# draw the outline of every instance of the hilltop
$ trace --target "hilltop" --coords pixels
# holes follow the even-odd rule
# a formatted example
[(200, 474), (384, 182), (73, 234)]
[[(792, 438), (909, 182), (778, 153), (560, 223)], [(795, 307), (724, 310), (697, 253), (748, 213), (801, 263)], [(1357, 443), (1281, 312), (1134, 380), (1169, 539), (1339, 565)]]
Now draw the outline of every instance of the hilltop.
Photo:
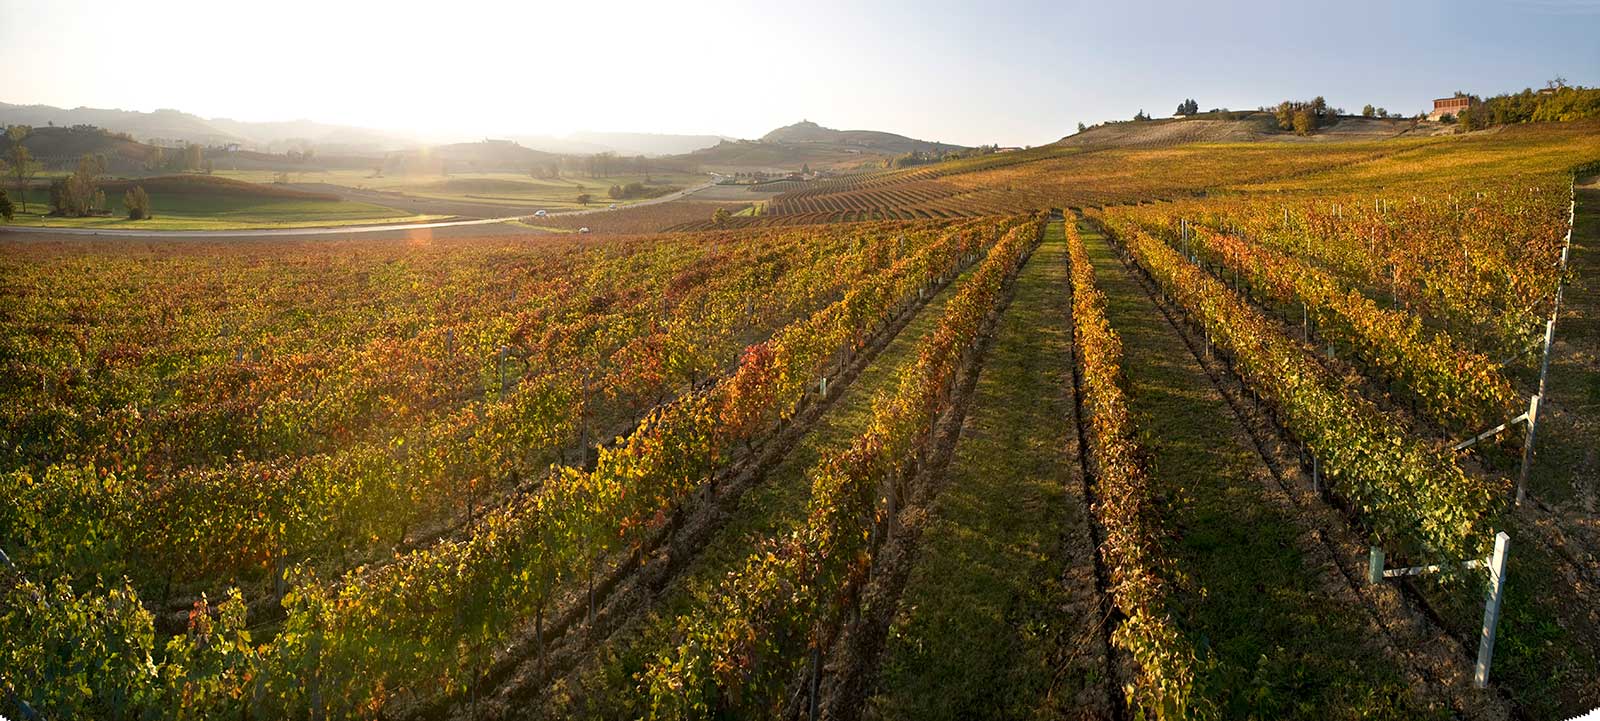
[(1273, 115), (1266, 112), (1241, 112), (1228, 114), (1210, 113), (1189, 117), (1103, 123), (1057, 141), (1057, 146), (1122, 147), (1160, 146), (1190, 143), (1288, 142), (1312, 142), (1380, 140), (1398, 137), (1413, 137), (1455, 132), (1453, 126), (1407, 118), (1373, 118), (1358, 116), (1343, 116), (1335, 123), (1319, 128), (1309, 136), (1301, 136), (1279, 128)]
[(962, 146), (921, 140), (889, 132), (862, 130), (835, 130), (804, 119), (803, 121), (771, 131), (757, 140), (725, 140), (714, 146), (676, 157), (682, 161), (706, 169), (726, 171), (733, 170), (794, 171), (805, 165), (815, 168), (846, 169), (865, 167), (881, 167), (884, 160), (909, 153), (940, 153), (966, 149)]
[(815, 143), (864, 148), (887, 154), (901, 154), (913, 152), (926, 152), (939, 153), (964, 149), (964, 146), (925, 141), (887, 132), (866, 130), (837, 130), (821, 126), (814, 122), (803, 120), (797, 123), (773, 130), (762, 137), (759, 142), (786, 144)]

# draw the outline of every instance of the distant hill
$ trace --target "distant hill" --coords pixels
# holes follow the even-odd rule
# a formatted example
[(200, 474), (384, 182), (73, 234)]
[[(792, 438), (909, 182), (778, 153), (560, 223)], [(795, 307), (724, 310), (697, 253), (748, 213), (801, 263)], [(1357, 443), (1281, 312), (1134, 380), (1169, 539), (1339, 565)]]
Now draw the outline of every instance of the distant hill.
[(578, 132), (570, 135), (571, 139), (612, 148), (624, 155), (660, 156), (682, 154), (713, 146), (728, 138), (716, 135), (689, 135), (619, 132)]
[(0, 125), (30, 125), (35, 127), (91, 125), (117, 132), (130, 134), (140, 141), (159, 139), (218, 145), (237, 142), (246, 142), (245, 138), (217, 127), (197, 116), (175, 110), (158, 110), (150, 113), (109, 109), (100, 109), (83, 107), (67, 109), (44, 105), (17, 105), (0, 103)]
[(440, 145), (389, 154), (384, 163), (385, 171), (415, 173), (511, 171), (522, 175), (534, 167), (560, 161), (558, 155), (532, 149), (509, 140), (485, 140), (477, 142)]
[(529, 148), (551, 153), (581, 155), (610, 152), (623, 156), (638, 156), (657, 157), (682, 154), (713, 146), (726, 139), (722, 136), (710, 135), (686, 135), (616, 132), (575, 132), (562, 137), (539, 135), (512, 135), (511, 139)]
[(417, 145), (417, 140), (402, 135), (364, 128), (323, 123), (304, 119), (288, 121), (252, 122), (220, 118), (208, 120), (211, 125), (235, 135), (246, 138), (249, 144), (258, 149), (278, 152), (310, 146), (325, 154), (375, 154)]
[(819, 169), (825, 168), (840, 169), (882, 165), (882, 160), (913, 152), (936, 153), (963, 150), (965, 146), (925, 141), (880, 131), (830, 129), (808, 120), (770, 131), (757, 141), (723, 140), (720, 144), (677, 157), (682, 160), (710, 170), (739, 170), (794, 171), (806, 165)]
[(503, 140), (486, 140), (478, 142), (440, 145), (430, 147), (427, 152), (435, 157), (454, 162), (462, 162), (486, 168), (526, 171), (530, 163), (547, 162), (557, 159), (555, 154), (531, 149), (514, 142)]
[(324, 152), (343, 153), (378, 153), (415, 144), (412, 140), (378, 131), (302, 120), (279, 122), (245, 122), (222, 118), (206, 119), (189, 113), (168, 109), (145, 112), (81, 107), (68, 109), (45, 105), (17, 105), (0, 103), (0, 125), (24, 124), (36, 127), (90, 125), (133, 136), (136, 140), (168, 145), (186, 142), (212, 146), (239, 144), (256, 150), (281, 151), (303, 146), (313, 146)]
[[(35, 127), (23, 142), (34, 158), (47, 170), (73, 170), (81, 156), (91, 154), (104, 156), (107, 162), (107, 170), (114, 173), (140, 172), (157, 151), (154, 147), (131, 139), (127, 136), (88, 126), (66, 127)], [(11, 144), (10, 138), (0, 133), (0, 154), (9, 152)]]
[(897, 155), (912, 152), (933, 152), (937, 153), (965, 149), (964, 146), (919, 140), (888, 132), (861, 130), (838, 130), (827, 128), (813, 122), (803, 121), (773, 130), (759, 140), (764, 143), (784, 143), (788, 144), (815, 143), (869, 149), (876, 153)]
[[(37, 127), (89, 125), (131, 135), (135, 140), (163, 145), (194, 143), (210, 146), (240, 145), (245, 150), (277, 153), (312, 148), (324, 156), (380, 156), (390, 152), (420, 147), (423, 142), (405, 134), (304, 120), (257, 122), (205, 117), (170, 109), (147, 112), (80, 107), (69, 109), (45, 105), (20, 105), (0, 103), (0, 125), (21, 124)], [(623, 156), (659, 157), (686, 153), (716, 145), (727, 137), (715, 135), (688, 135), (620, 132), (576, 132), (563, 137), (543, 135), (512, 135), (508, 138), (530, 150), (559, 154), (583, 155), (610, 152)]]

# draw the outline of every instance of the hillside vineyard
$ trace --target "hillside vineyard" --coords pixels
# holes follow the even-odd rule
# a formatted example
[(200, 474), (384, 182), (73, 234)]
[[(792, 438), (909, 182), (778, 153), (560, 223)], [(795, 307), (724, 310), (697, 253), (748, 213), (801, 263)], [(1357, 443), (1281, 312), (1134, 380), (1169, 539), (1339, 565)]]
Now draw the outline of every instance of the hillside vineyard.
[(1068, 143), (819, 178), (793, 178), (750, 200), (683, 200), (458, 233), (209, 239), (0, 236), (0, 708), (11, 719), (347, 719), (1568, 718), (1600, 705), (1600, 527), (1594, 523), (1600, 419), (1594, 278), (1600, 259), (1600, 124), (1584, 121), (1513, 125), (1482, 133), (1312, 142), (1095, 141), (1093, 130)]

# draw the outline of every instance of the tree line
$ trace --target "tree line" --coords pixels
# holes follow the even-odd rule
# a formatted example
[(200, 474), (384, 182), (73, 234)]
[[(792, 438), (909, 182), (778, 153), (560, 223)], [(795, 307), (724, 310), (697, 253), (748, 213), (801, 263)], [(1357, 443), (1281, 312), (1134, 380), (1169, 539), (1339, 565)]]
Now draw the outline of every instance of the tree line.
[(1564, 78), (1558, 77), (1548, 82), (1545, 89), (1535, 91), (1527, 87), (1522, 92), (1502, 94), (1484, 99), (1457, 91), (1457, 96), (1470, 98), (1469, 104), (1454, 116), (1462, 131), (1476, 130), (1495, 126), (1533, 122), (1566, 122), (1600, 117), (1600, 89), (1567, 85)]

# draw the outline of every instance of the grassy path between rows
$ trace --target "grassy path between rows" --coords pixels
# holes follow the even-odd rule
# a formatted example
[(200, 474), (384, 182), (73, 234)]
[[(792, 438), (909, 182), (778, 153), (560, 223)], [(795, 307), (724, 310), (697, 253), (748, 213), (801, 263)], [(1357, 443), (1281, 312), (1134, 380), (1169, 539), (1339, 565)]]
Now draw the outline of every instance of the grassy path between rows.
[(656, 656), (669, 648), (677, 619), (716, 594), (728, 573), (741, 566), (758, 540), (783, 534), (803, 520), (810, 489), (809, 470), (826, 454), (844, 449), (871, 421), (873, 400), (880, 394), (894, 391), (902, 369), (914, 361), (922, 338), (937, 328), (944, 306), (970, 274), (970, 270), (936, 294), (863, 371), (778, 465), (766, 473), (764, 480), (744, 494), (728, 522), (662, 594), (662, 600), (644, 618), (619, 631), (596, 651), (598, 662), (585, 665), (575, 677), (557, 683), (543, 703), (540, 714), (548, 718), (639, 718), (648, 715), (647, 701), (639, 690), (636, 676)]
[[(1065, 717), (1104, 718), (1108, 713), (1103, 642), (1097, 630), (1099, 606), (1073, 419), (1071, 333), (1065, 243), (1060, 222), (1049, 225), (1043, 243), (1019, 274), (1012, 303), (997, 326), (941, 492), (936, 501), (883, 653), (876, 689), (865, 711), (868, 718), (921, 719)], [(1073, 556), (1063, 552), (1068, 537), (1082, 538)]]
[(1600, 509), (1600, 177), (1576, 188), (1577, 205), (1569, 264), (1572, 275), (1563, 295), (1563, 311), (1557, 323), (1557, 332), (1547, 384), (1546, 405), (1541, 409), (1537, 457), (1530, 476), (1529, 495), (1550, 505), (1575, 510), (1592, 520)]
[(1146, 448), (1169, 535), (1164, 554), (1174, 562), (1172, 613), (1199, 650), (1197, 690), (1228, 718), (1425, 718), (1430, 712), (1416, 708), (1406, 678), (1370, 636), (1366, 611), (1340, 602), (1326, 587), (1323, 576), (1296, 544), (1305, 529), (1264, 495), (1270, 472), (1224, 399), (1178, 333), (1099, 234), (1085, 229), (1084, 237), (1107, 302), (1107, 317), (1123, 338), (1132, 412)]

